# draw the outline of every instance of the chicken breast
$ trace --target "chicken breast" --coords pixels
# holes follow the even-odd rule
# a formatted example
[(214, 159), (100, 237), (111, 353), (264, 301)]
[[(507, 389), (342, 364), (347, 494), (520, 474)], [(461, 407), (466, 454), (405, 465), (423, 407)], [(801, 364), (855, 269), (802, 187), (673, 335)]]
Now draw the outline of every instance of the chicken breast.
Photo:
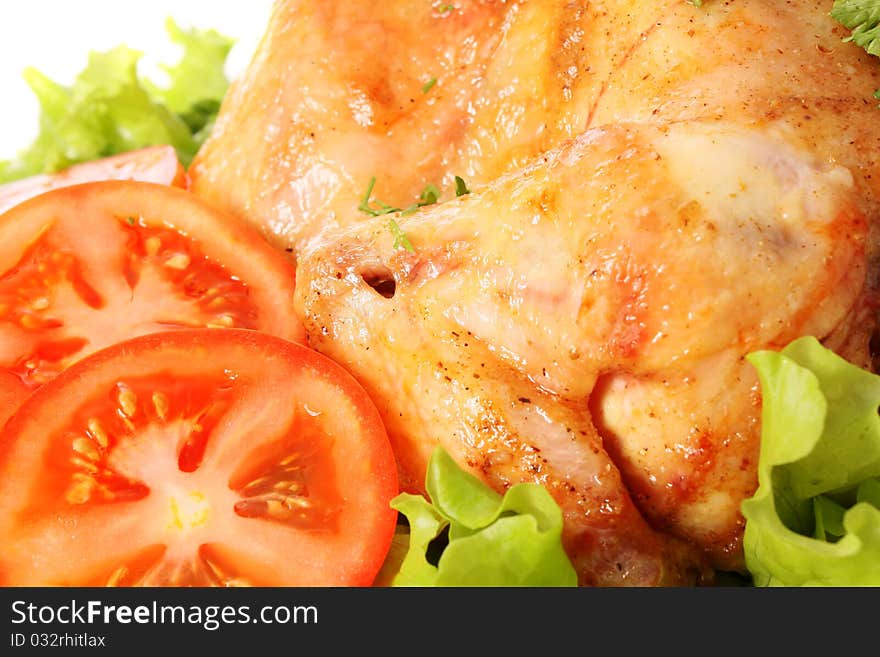
[[(825, 2), (748, 0), (693, 6), (686, 2), (531, 2), (383, 3), (280, 2), (250, 72), (235, 85), (210, 140), (192, 168), (193, 189), (255, 224), (297, 260), (297, 304), (312, 345), (345, 365), (368, 389), (384, 416), (407, 490), (421, 490), (427, 456), (440, 443), (463, 465), (500, 490), (519, 481), (539, 481), (553, 493), (566, 514), (565, 542), (584, 584), (677, 584), (707, 581), (712, 568), (742, 569), (740, 502), (754, 491), (761, 391), (745, 355), (811, 333), (859, 365), (868, 365), (875, 323), (877, 227), (880, 216), (880, 122), (872, 93), (880, 84), (880, 66), (846, 43)], [(473, 193), (415, 211), (373, 217), (358, 210), (371, 177), (377, 180), (371, 195), (390, 206), (408, 207), (428, 183), (439, 184), (448, 200), (455, 175), (466, 178)]]

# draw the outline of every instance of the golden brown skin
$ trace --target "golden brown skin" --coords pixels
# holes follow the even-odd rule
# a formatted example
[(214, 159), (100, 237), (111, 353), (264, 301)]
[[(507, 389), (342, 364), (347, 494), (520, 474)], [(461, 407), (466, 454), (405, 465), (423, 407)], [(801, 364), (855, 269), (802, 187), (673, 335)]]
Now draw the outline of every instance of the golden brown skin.
[(277, 3), (269, 28), (249, 71), (234, 84), (210, 139), (192, 166), (193, 189), (257, 223), (280, 246), (297, 248), (312, 235), (331, 226), (347, 226), (363, 217), (355, 209), (372, 176), (377, 178), (373, 196), (401, 208), (412, 203), (427, 183), (440, 185), (450, 197), (455, 174), (475, 185), (522, 166), (539, 153), (583, 131), (591, 105), (573, 97), (574, 88), (592, 80), (569, 70), (583, 54), (582, 25), (591, 19), (579, 2), (456, 1), (454, 11), (442, 11), (447, 3), (394, 0), (381, 3), (296, 0)]
[[(812, 333), (856, 363), (868, 365), (875, 322), (877, 229), (880, 217), (880, 115), (872, 94), (880, 85), (880, 65), (841, 38), (847, 34), (828, 17), (829, 1), (709, 0), (699, 9), (686, 2), (455, 2), (455, 10), (402, 1), (385, 3), (280, 2), (250, 72), (235, 85), (212, 137), (192, 168), (193, 189), (257, 225), (297, 259), (297, 302), (312, 345), (347, 366), (371, 392), (389, 428), (406, 488), (419, 490), (428, 454), (440, 442), (464, 465), (499, 489), (521, 480), (541, 481), (565, 510), (567, 546), (585, 584), (677, 584), (698, 581), (712, 567), (742, 569), (740, 501), (755, 489), (760, 393), (745, 354)], [(448, 200), (454, 175), (466, 178), (473, 194), (396, 218), (416, 252), (395, 248), (386, 217), (370, 218), (356, 209), (370, 176), (377, 176), (374, 197), (404, 208), (430, 183), (440, 183)]]
[[(757, 441), (758, 381), (743, 356), (757, 348), (783, 345), (800, 334), (828, 335), (852, 312), (862, 288), (866, 226), (847, 170), (815, 161), (808, 152), (734, 126), (691, 122), (661, 128), (632, 124), (595, 129), (527, 169), (507, 175), (470, 195), (400, 220), (416, 252), (396, 249), (384, 217), (369, 221), (299, 256), (297, 302), (312, 345), (345, 365), (365, 384), (383, 413), (407, 487), (418, 490), (430, 450), (437, 442), (499, 489), (524, 480), (540, 481), (552, 491), (567, 515), (566, 539), (587, 583), (672, 583), (700, 568), (704, 549), (716, 566), (739, 566), (739, 502), (753, 491)], [(713, 172), (699, 172), (695, 152), (718, 161)], [(668, 531), (701, 548), (688, 551), (662, 535)]]

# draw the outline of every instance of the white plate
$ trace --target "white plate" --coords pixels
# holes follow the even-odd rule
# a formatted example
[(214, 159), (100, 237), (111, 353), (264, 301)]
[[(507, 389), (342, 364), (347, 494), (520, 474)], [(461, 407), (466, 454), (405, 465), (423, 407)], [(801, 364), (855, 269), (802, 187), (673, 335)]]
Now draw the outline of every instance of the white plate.
[(169, 42), (164, 21), (170, 16), (183, 27), (213, 28), (237, 41), (228, 61), (227, 72), (232, 77), (244, 69), (266, 27), (273, 0), (150, 0), (26, 0), (26, 2), (0, 2), (0, 97), (2, 104), (0, 127), (0, 159), (8, 159), (29, 143), (36, 133), (38, 122), (38, 104), (20, 75), (25, 67), (34, 66), (53, 80), (68, 84), (86, 64), (89, 50), (106, 50), (122, 44), (144, 52), (143, 73), (156, 72), (157, 63), (174, 63), (179, 52)]

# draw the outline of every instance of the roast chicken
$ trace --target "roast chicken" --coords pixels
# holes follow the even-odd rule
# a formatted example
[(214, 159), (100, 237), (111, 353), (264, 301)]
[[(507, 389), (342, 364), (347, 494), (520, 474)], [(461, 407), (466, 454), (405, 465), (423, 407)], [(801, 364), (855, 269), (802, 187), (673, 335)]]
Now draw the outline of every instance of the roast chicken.
[(880, 111), (872, 94), (880, 85), (880, 65), (845, 39), (827, 0), (705, 0), (699, 8), (686, 1), (460, 0), (446, 2), (281, 0), (246, 75), (233, 84), (211, 137), (190, 169), (193, 190), (256, 226), (296, 262), (296, 304), (312, 346), (349, 368), (376, 401), (392, 440), (405, 490), (422, 491), (427, 458), (439, 443), (465, 468), (500, 491), (521, 480), (541, 483), (564, 510), (564, 544), (584, 585), (669, 585), (710, 583), (715, 570), (743, 571), (741, 502), (755, 491), (762, 393), (746, 354), (812, 334), (859, 366), (870, 367), (876, 321), (878, 228), (880, 221)]

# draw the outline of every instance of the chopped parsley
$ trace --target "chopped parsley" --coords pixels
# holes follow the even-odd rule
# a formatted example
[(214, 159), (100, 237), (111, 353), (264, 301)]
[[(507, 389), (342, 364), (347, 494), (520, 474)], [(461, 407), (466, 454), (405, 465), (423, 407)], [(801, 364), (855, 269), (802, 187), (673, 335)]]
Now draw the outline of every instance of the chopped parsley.
[[(851, 31), (851, 35), (843, 40), (850, 41), (866, 50), (869, 54), (880, 57), (880, 0), (835, 0), (831, 13), (832, 17)], [(880, 89), (874, 95), (880, 100)]]
[(442, 13), (447, 13), (452, 11), (455, 10), (455, 5), (451, 4), (446, 4), (439, 8), (439, 12)]
[(394, 219), (389, 219), (388, 228), (394, 237), (393, 248), (397, 249), (402, 248), (414, 254), (415, 250), (406, 234)]
[(421, 88), (422, 93), (425, 94), (429, 92), (433, 88), (437, 82), (436, 77), (432, 76)]
[(425, 187), (420, 195), (420, 202), (416, 205), (420, 206), (436, 204), (438, 202), (440, 195), (439, 189), (434, 185), (429, 183)]
[[(399, 212), (401, 217), (410, 216), (422, 207), (437, 204), (441, 196), (441, 190), (435, 185), (430, 183), (425, 186), (419, 196), (419, 200), (405, 208), (393, 206), (372, 197), (373, 192), (376, 182), (376, 177), (372, 176), (357, 208), (366, 214), (375, 217)], [(415, 251), (409, 239), (396, 221), (391, 218), (388, 225), (389, 229), (394, 237), (394, 248), (403, 248), (411, 252)], [(455, 193), (456, 197), (471, 193), (462, 177), (455, 176)]]
[(400, 212), (405, 216), (414, 212), (419, 208), (424, 206), (436, 204), (440, 196), (440, 192), (436, 185), (431, 184), (427, 184), (421, 193), (417, 202), (404, 209), (387, 204), (379, 200), (372, 198), (372, 194), (376, 181), (375, 175), (369, 182), (366, 190), (358, 207), (360, 211), (375, 217), (376, 216)]
[(364, 195), (358, 207), (360, 211), (375, 217), (380, 215), (392, 213), (400, 211), (400, 209), (389, 205), (381, 201), (372, 198), (372, 192), (376, 182), (375, 176), (370, 180)]

